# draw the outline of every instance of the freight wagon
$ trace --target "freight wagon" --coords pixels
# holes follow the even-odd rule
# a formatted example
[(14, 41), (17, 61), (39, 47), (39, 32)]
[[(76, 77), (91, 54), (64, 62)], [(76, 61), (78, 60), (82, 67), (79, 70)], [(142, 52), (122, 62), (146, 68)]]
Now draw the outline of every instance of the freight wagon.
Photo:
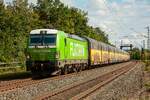
[(130, 58), (129, 54), (126, 52), (109, 45), (99, 41), (92, 39), (88, 37), (80, 37), (76, 35), (73, 35), (65, 33), (65, 32), (53, 29), (35, 29), (37, 30), (32, 30), (30, 33), (29, 39), (27, 47), (26, 65), (28, 70), (31, 70), (33, 77), (35, 76), (39, 76), (49, 74), (55, 73), (62, 74), (66, 74), (69, 72), (74, 72), (83, 70), (88, 69), (95, 66), (96, 65), (108, 64), (126, 61), (128, 61)]

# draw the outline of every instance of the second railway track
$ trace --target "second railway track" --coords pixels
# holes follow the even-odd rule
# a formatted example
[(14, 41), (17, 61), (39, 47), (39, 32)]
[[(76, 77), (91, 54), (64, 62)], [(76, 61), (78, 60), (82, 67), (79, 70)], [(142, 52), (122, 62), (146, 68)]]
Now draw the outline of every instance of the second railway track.
[(45, 82), (50, 80), (61, 79), (67, 77), (71, 76), (70, 77), (73, 75), (75, 75), (75, 73), (71, 73), (73, 74), (69, 74), (60, 76), (52, 77), (44, 79), (39, 80), (41, 79), (37, 80), (32, 80), (32, 78), (25, 79), (19, 80), (14, 80), (5, 84), (6, 83), (0, 84), (0, 92), (5, 92), (10, 90), (14, 90), (15, 89), (20, 88), (31, 85), (40, 83)]
[(71, 84), (67, 86), (60, 88), (59, 90), (53, 91), (49, 93), (43, 94), (43, 96), (37, 97), (36, 96), (35, 100), (39, 99), (40, 100), (69, 100), (67, 99), (75, 100), (79, 100), (85, 98), (92, 93), (103, 86), (107, 84), (121, 75), (125, 73), (135, 66), (136, 62), (133, 62), (127, 65), (124, 65), (124, 66), (118, 69), (107, 73), (103, 75), (101, 75), (95, 78), (88, 81), (83, 82), (79, 82)]
[(0, 84), (0, 92), (2, 92), (10, 89), (12, 89), (8, 87), (13, 87), (14, 85), (18, 86), (17, 85), (27, 82), (31, 81), (31, 78), (27, 78), (27, 79), (16, 80), (8, 81), (5, 82)]

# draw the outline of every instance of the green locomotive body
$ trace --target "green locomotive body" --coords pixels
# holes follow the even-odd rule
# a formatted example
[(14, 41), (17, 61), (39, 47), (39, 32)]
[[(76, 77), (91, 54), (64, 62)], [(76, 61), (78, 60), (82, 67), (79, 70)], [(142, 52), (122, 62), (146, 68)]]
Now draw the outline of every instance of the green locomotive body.
[(88, 62), (88, 44), (86, 40), (86, 39), (73, 35), (67, 34), (62, 31), (55, 30), (51, 29), (38, 29), (30, 32), (29, 40), (27, 50), (27, 58), (26, 62), (27, 68), (31, 70), (33, 75), (39, 75), (48, 74), (59, 71), (60, 73), (61, 71), (64, 75), (67, 71), (68, 73), (68, 69), (72, 70), (79, 70), (77, 69), (81, 66), (87, 66)]

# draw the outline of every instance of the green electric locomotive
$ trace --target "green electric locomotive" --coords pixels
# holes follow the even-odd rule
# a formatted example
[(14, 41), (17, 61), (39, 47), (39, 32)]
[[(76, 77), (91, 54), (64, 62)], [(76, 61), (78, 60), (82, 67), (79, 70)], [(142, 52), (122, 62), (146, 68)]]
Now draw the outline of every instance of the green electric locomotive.
[(30, 33), (27, 49), (27, 58), (26, 62), (27, 68), (31, 70), (33, 76), (40, 75), (50, 74), (54, 73), (65, 74), (70, 71), (77, 71), (81, 70), (80, 66), (85, 66), (85, 68), (88, 64), (88, 44), (86, 40), (86, 39), (73, 35), (67, 34), (62, 31), (60, 31), (52, 29), (35, 29), (37, 30), (32, 30)]

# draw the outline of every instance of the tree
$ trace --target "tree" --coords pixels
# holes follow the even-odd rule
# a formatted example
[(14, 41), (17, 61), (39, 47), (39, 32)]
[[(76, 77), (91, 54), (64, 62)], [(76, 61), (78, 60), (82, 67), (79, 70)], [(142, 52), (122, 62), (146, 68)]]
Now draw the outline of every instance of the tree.
[(94, 28), (88, 25), (88, 22), (87, 13), (79, 9), (72, 7), (68, 8), (70, 7), (66, 6), (58, 0), (38, 0), (37, 6), (34, 7), (34, 11), (38, 13), (40, 17), (40, 20), (44, 22), (46, 24), (42, 27), (47, 27), (51, 26), (56, 29), (66, 31), (64, 32), (80, 35), (84, 35), (89, 36), (95, 39), (100, 40), (104, 42), (108, 43), (108, 39), (104, 32), (99, 29), (101, 28)]
[(40, 27), (40, 23), (38, 15), (33, 12), (31, 8), (30, 9), (27, 3), (27, 0), (18, 0), (16, 1), (14, 0), (12, 4), (10, 4), (6, 7), (0, 7), (2, 17), (1, 15), (0, 19), (1, 21), (0, 20), (1, 36), (0, 34), (2, 40), (0, 41), (3, 41), (1, 47), (2, 45), (2, 51), (0, 59), (0, 61), (20, 61), (24, 61), (24, 51), (23, 53), (25, 46), (26, 48), (26, 42), (28, 34), (33, 28), (37, 28)]
[(133, 47), (132, 51), (131, 55), (132, 54), (131, 58), (136, 60), (140, 60), (141, 58), (141, 50), (140, 52), (139, 48), (134, 48)]
[(60, 0), (38, 0), (38, 1), (37, 5), (30, 5), (28, 4), (28, 0), (13, 0), (13, 3), (11, 3), (6, 6), (1, 1), (0, 4), (0, 42), (1, 40), (0, 44), (0, 62), (5, 62), (16, 61), (23, 62), (25, 59), (24, 52), (24, 48), (26, 47), (28, 35), (31, 30), (39, 28), (53, 28), (64, 31), (67, 33), (76, 34), (80, 36), (88, 36), (94, 39), (102, 41), (106, 43), (108, 43), (108, 38), (106, 34), (99, 28), (92, 28), (94, 27), (88, 25), (88, 21), (87, 12), (85, 12), (79, 9), (72, 7), (65, 6)]

